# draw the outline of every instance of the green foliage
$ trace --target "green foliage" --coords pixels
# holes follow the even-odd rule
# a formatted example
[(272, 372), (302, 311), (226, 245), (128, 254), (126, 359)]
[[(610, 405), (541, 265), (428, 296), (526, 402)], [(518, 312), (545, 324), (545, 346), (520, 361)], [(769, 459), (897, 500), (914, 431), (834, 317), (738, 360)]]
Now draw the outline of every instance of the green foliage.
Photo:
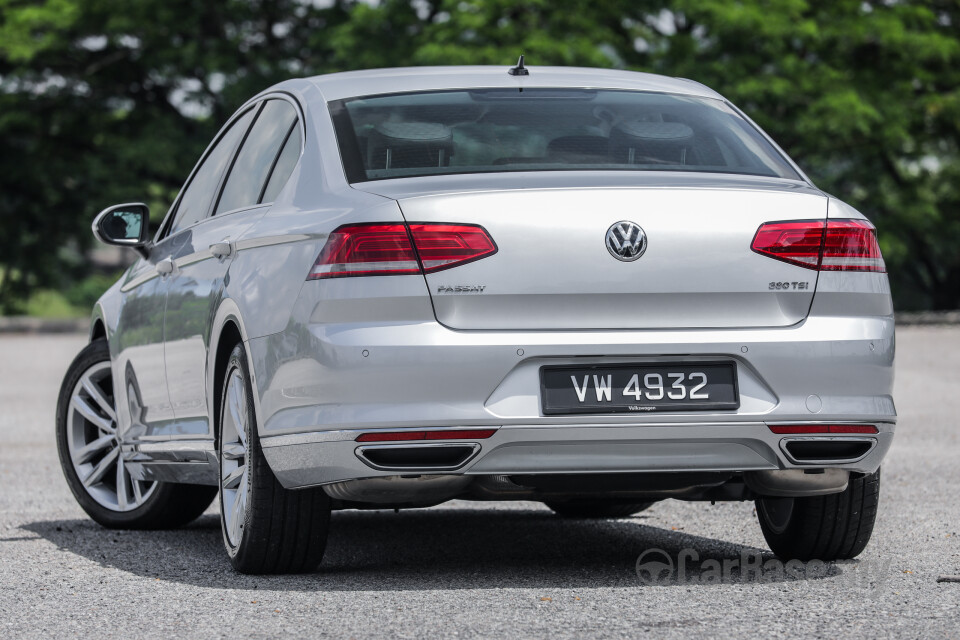
[(663, 36), (674, 42), (684, 32), (691, 43), (677, 52), (672, 45), (657, 62), (656, 70), (691, 77), (717, 88), (757, 120), (801, 165), (820, 187), (854, 205), (877, 224), (899, 308), (929, 307), (943, 309), (960, 307), (960, 254), (954, 248), (960, 240), (960, 155), (960, 4), (953, 2), (887, 2), (778, 0), (730, 3), (718, 0), (687, 0), (674, 3), (676, 36)]
[[(0, 0), (0, 313), (14, 309), (39, 287), (60, 286), (71, 255), (90, 245), (89, 222), (99, 209), (119, 201), (146, 200), (158, 222), (193, 164), (224, 119), (252, 94), (284, 78), (360, 68), (434, 64), (512, 64), (522, 52), (530, 65), (548, 64), (629, 68), (692, 78), (719, 90), (759, 122), (821, 186), (857, 207), (877, 223), (899, 308), (957, 308), (960, 301), (960, 187), (960, 4), (955, 0), (901, 0), (897, 2), (850, 0), (617, 0), (405, 0), (309, 2), (305, 0)], [(84, 266), (74, 261), (69, 268), (78, 275)]]
[(42, 288), (34, 289), (27, 298), (18, 301), (12, 308), (14, 314), (48, 318), (80, 318), (89, 316), (91, 308), (104, 292), (117, 281), (121, 273), (111, 274), (92, 274), (80, 280), (62, 284), (58, 290)]
[(40, 289), (34, 291), (22, 306), (23, 314), (28, 316), (58, 319), (83, 317), (88, 314), (90, 310), (82, 310), (72, 305), (63, 294), (57, 291), (46, 289)]
[(74, 307), (82, 310), (82, 315), (87, 315), (94, 304), (102, 295), (109, 288), (117, 281), (121, 273), (111, 274), (92, 274), (63, 291), (64, 298)]
[(0, 41), (5, 57), (14, 62), (29, 61), (42, 51), (56, 46), (60, 33), (69, 28), (79, 15), (79, 7), (71, 0), (51, 0), (44, 3), (31, 5), (13, 0), (0, 0), (0, 11), (5, 17), (0, 29)]

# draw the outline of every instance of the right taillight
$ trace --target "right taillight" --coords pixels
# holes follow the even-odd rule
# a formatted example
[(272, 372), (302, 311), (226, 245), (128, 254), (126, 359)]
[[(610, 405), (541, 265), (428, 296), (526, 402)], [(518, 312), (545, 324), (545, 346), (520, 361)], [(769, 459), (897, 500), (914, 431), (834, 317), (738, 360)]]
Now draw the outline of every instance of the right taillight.
[(776, 222), (763, 224), (755, 234), (751, 247), (753, 251), (775, 259), (806, 268), (824, 271), (842, 271), (885, 272), (885, 266), (877, 240), (875, 228), (868, 222), (861, 220), (845, 220)]
[(885, 272), (885, 265), (877, 240), (875, 228), (868, 222), (860, 220), (829, 220), (827, 224), (820, 267), (824, 271), (852, 271)]
[(498, 249), (489, 234), (479, 225), (457, 224), (413, 223), (409, 225), (391, 223), (343, 225), (331, 233), (308, 276), (308, 280), (356, 276), (421, 274), (443, 270), (493, 255)]

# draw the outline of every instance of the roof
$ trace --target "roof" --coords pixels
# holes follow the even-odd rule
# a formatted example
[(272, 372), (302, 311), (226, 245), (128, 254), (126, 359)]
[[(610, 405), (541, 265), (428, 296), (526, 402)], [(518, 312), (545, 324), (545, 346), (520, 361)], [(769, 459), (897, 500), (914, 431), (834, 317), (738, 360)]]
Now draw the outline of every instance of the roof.
[(527, 67), (530, 73), (525, 76), (513, 76), (506, 73), (510, 65), (497, 66), (459, 66), (395, 68), (345, 72), (317, 76), (307, 79), (320, 89), (326, 101), (369, 95), (417, 91), (474, 88), (554, 88), (558, 87), (637, 90), (716, 98), (722, 98), (718, 93), (699, 83), (685, 79), (631, 71), (573, 67)]

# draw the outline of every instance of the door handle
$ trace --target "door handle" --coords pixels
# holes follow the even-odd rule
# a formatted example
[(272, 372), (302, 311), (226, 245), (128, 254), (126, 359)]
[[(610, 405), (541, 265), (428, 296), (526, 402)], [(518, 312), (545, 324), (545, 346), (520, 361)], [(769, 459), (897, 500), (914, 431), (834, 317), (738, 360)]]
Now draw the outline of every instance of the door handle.
[(174, 262), (172, 258), (169, 257), (165, 259), (158, 262), (156, 266), (156, 270), (161, 276), (165, 276), (171, 274), (174, 270)]
[(212, 255), (221, 259), (230, 256), (233, 250), (230, 242), (226, 240), (220, 242), (214, 243), (209, 246), (209, 249)]

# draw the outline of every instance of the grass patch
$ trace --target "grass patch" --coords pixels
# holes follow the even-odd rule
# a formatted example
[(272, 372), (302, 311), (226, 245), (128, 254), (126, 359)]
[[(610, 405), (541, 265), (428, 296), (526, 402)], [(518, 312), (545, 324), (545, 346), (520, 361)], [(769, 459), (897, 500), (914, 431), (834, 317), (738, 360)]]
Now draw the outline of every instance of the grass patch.
[(49, 289), (35, 289), (28, 298), (17, 302), (13, 309), (6, 312), (12, 315), (23, 315), (41, 318), (60, 319), (84, 318), (89, 316), (94, 304), (106, 290), (116, 282), (122, 272), (112, 274), (92, 274), (81, 280), (70, 283), (63, 290)]
[(53, 290), (38, 290), (33, 293), (24, 305), (25, 315), (43, 318), (61, 319), (86, 317), (90, 313), (90, 309), (84, 309), (71, 304), (63, 293)]

